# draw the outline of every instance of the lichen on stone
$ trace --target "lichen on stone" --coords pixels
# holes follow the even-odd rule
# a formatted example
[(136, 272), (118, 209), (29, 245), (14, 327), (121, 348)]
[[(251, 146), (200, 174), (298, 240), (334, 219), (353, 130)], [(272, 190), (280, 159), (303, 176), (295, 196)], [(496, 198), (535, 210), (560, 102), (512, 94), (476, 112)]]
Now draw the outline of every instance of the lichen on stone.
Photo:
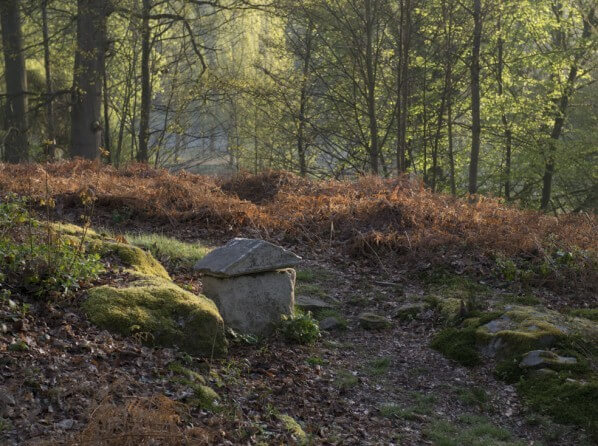
[(148, 276), (130, 284), (124, 288), (104, 286), (90, 290), (88, 299), (83, 303), (83, 309), (94, 324), (114, 332), (127, 336), (138, 333), (145, 342), (152, 345), (169, 346), (175, 345), (192, 355), (211, 356), (219, 356), (226, 352), (226, 343), (222, 319), (214, 303), (203, 296), (198, 296), (184, 290), (166, 279)]

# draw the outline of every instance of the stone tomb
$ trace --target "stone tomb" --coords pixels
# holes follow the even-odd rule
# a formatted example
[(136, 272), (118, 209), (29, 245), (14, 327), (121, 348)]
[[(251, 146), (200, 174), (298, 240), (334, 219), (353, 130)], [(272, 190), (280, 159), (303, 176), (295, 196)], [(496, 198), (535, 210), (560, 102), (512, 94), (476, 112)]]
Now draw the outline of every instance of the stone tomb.
[(235, 330), (245, 334), (266, 335), (271, 332), (274, 325), (280, 321), (282, 315), (291, 315), (294, 307), (294, 290), (296, 274), (292, 268), (300, 263), (301, 258), (286, 249), (262, 240), (235, 238), (222, 247), (214, 250), (195, 265), (195, 269), (203, 274), (203, 294), (215, 302), (226, 324)]

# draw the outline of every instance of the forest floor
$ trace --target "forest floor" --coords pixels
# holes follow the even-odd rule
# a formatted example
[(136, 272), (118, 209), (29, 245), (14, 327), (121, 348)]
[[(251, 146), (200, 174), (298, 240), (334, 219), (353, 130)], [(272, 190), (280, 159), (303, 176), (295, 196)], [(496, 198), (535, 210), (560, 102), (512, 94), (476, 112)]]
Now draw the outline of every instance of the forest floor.
[[(560, 220), (503, 208), (495, 203), (463, 203), (444, 198), (444, 217), (427, 209), (410, 218), (410, 206), (437, 206), (441, 200), (416, 187), (409, 202), (390, 199), (381, 192), (394, 187), (378, 184), (375, 191), (356, 188), (363, 195), (349, 212), (339, 211), (340, 201), (295, 207), (309, 214), (291, 222), (302, 229), (294, 233), (284, 221), (291, 197), (276, 199), (272, 196), (242, 197), (240, 191), (252, 191), (246, 181), (260, 182), (248, 176), (241, 185), (230, 182), (219, 192), (202, 178), (183, 176), (179, 183), (169, 174), (154, 171), (102, 172), (108, 177), (89, 185), (82, 184), (90, 167), (72, 165), (53, 168), (45, 179), (29, 167), (15, 174), (0, 170), (1, 193), (14, 192), (32, 197), (54, 197), (53, 219), (76, 222), (84, 207), (76, 202), (82, 187), (93, 187), (96, 201), (91, 217), (93, 228), (102, 227), (124, 239), (134, 232), (157, 233), (181, 240), (215, 246), (236, 235), (265, 237), (297, 252), (305, 259), (298, 271), (297, 294), (313, 296), (336, 305), (315, 317), (334, 316), (347, 323), (345, 329), (323, 332), (320, 341), (308, 346), (289, 344), (278, 336), (255, 343), (248, 339), (233, 340), (226, 359), (197, 359), (173, 349), (145, 347), (138, 339), (112, 335), (89, 324), (78, 305), (85, 291), (67, 300), (39, 302), (22, 295), (0, 303), (0, 436), (0, 444), (301, 444), (362, 445), (540, 445), (594, 444), (586, 432), (577, 426), (560, 424), (530, 408), (512, 386), (495, 378), (492, 363), (465, 368), (429, 347), (431, 339), (448, 324), (434, 309), (425, 311), (413, 319), (396, 318), (400, 305), (432, 295), (476, 291), (476, 305), (485, 307), (496, 301), (539, 305), (559, 311), (596, 308), (598, 299), (592, 283), (595, 272), (577, 269), (553, 271), (549, 277), (529, 277), (524, 287), (518, 280), (507, 280), (493, 269), (496, 251), (519, 266), (532, 264), (547, 233), (554, 244), (588, 250), (596, 249), (596, 222), (594, 217), (564, 217)], [(201, 374), (222, 398), (211, 410), (189, 405), (189, 376)], [(200, 292), (202, 277), (160, 256), (175, 282)], [(387, 316), (392, 323), (388, 329), (372, 331), (360, 327), (357, 316), (366, 310)], [(508, 241), (499, 224), (514, 224), (525, 219), (528, 228)], [(146, 181), (156, 181), (172, 195), (188, 196), (188, 203), (162, 197)], [(113, 272), (101, 275), (92, 285), (116, 283), (123, 278)], [(328, 183), (310, 193), (316, 198), (340, 186)], [(376, 198), (375, 216), (368, 220), (363, 206)], [(197, 196), (211, 189), (210, 203)], [(261, 193), (275, 189), (272, 184), (262, 184)], [(408, 186), (402, 186), (396, 194), (402, 197)], [(427, 228), (418, 219), (435, 222)], [(348, 230), (349, 219), (357, 230)], [(131, 193), (137, 183), (140, 193)], [(305, 189), (317, 187), (303, 182)]]

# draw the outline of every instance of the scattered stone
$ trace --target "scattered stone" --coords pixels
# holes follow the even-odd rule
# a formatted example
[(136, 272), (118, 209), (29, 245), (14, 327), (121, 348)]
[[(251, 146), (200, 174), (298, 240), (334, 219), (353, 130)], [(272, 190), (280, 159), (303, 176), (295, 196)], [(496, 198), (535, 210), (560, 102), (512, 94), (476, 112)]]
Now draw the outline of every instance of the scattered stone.
[(65, 419), (55, 424), (56, 427), (63, 430), (69, 430), (73, 428), (75, 424), (75, 420), (71, 419)]
[(270, 272), (226, 278), (207, 276), (203, 277), (203, 292), (216, 303), (226, 324), (242, 334), (268, 335), (284, 315), (292, 315), (294, 306), (294, 289), (296, 274), (292, 268)]
[(297, 295), (295, 301), (295, 305), (303, 310), (308, 311), (314, 311), (333, 308), (334, 306), (320, 299), (311, 296)]
[(417, 316), (428, 308), (428, 304), (424, 302), (414, 302), (410, 303), (404, 304), (397, 309), (395, 317), (399, 318), (401, 320), (411, 320), (417, 318)]
[(535, 350), (527, 353), (522, 359), (519, 365), (523, 368), (541, 369), (548, 368), (548, 369), (577, 364), (577, 359), (573, 357), (566, 357), (560, 356), (552, 352), (544, 350)]
[(338, 330), (346, 328), (346, 323), (338, 317), (333, 316), (327, 317), (323, 319), (323, 320), (319, 322), (319, 326), (320, 330), (327, 331)]
[(378, 315), (374, 313), (361, 313), (358, 319), (360, 324), (364, 329), (369, 330), (380, 330), (390, 328), (392, 324), (390, 320), (383, 316)]
[(288, 250), (263, 240), (235, 238), (222, 247), (214, 250), (196, 264), (195, 269), (200, 272), (216, 277), (226, 278), (272, 271), (294, 267), (300, 263), (301, 258)]

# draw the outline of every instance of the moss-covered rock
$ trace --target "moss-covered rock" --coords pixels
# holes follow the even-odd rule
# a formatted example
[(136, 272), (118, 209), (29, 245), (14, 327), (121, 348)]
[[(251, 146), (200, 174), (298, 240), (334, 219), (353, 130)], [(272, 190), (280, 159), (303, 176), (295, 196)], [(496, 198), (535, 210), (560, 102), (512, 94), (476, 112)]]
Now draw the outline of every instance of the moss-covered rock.
[(598, 340), (598, 323), (585, 319), (568, 317), (551, 310), (525, 306), (508, 306), (501, 316), (482, 325), (476, 331), (477, 340), (484, 355), (492, 357), (498, 356), (503, 357), (535, 350), (545, 349), (572, 336), (578, 336), (590, 340)]
[(125, 288), (116, 288), (104, 286), (90, 290), (88, 299), (83, 303), (83, 309), (94, 324), (109, 330), (126, 336), (141, 333), (148, 344), (164, 346), (177, 346), (191, 354), (204, 356), (221, 355), (226, 352), (226, 342), (224, 334), (224, 324), (216, 306), (212, 301), (202, 296), (195, 295), (162, 278), (149, 276), (132, 283)]
[(74, 224), (62, 222), (52, 222), (48, 224), (52, 230), (58, 234), (63, 235), (79, 237), (85, 235), (86, 238), (93, 239), (100, 239), (105, 238), (94, 230), (90, 228), (86, 229), (80, 226)]
[(132, 245), (121, 243), (108, 241), (104, 241), (100, 249), (103, 256), (114, 254), (127, 266), (136, 273), (147, 276), (153, 276), (166, 279), (170, 279), (168, 272), (150, 253)]

